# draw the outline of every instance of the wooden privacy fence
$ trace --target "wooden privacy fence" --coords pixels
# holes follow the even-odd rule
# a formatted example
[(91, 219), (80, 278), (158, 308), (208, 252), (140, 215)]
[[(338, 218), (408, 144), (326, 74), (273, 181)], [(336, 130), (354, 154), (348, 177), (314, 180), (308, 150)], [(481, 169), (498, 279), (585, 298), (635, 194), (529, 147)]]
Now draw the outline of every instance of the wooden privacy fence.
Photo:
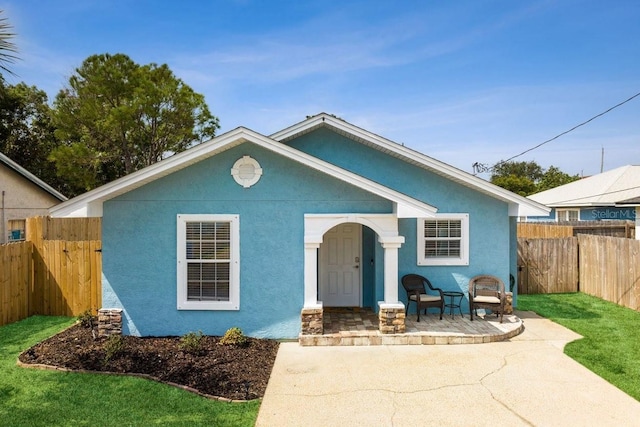
[(101, 240), (101, 218), (58, 218), (44, 217), (40, 216), (27, 218), (26, 223), (26, 240), (36, 241), (47, 240), (81, 241), (96, 240)]
[(574, 237), (567, 237), (554, 239), (528, 239), (518, 238), (518, 293), (523, 294), (553, 293), (574, 292), (578, 290), (579, 279), (578, 258), (578, 239)]
[(44, 240), (38, 250), (34, 244), (34, 279), (33, 298), (30, 299), (30, 309), (33, 314), (77, 316), (87, 310), (91, 310), (95, 315), (101, 304), (101, 241), (76, 241)]
[(628, 238), (635, 239), (635, 222), (626, 220), (611, 220), (609, 221), (582, 221), (546, 222), (519, 222), (517, 225), (517, 234), (519, 238), (559, 238), (576, 236), (580, 234), (585, 234)]
[(640, 241), (631, 239), (581, 234), (577, 236), (557, 239), (530, 239), (518, 238), (518, 294), (577, 292), (581, 291), (635, 310), (640, 310)]
[(579, 260), (580, 278), (580, 291), (616, 303), (635, 310), (640, 310), (640, 241), (636, 240), (599, 236), (579, 235), (580, 256)]
[(35, 314), (77, 316), (88, 310), (95, 313), (101, 305), (101, 285), (102, 265), (100, 233), (100, 220), (94, 218), (54, 219), (46, 217), (33, 217), (26, 220), (26, 241), (0, 246), (0, 268), (2, 272), (0, 279), (0, 325), (13, 322)]
[(17, 242), (3, 245), (0, 245), (0, 326), (20, 320), (29, 316), (29, 294), (32, 288), (32, 242)]
[(562, 225), (543, 223), (525, 223), (521, 222), (517, 224), (517, 234), (518, 238), (535, 238), (542, 239), (572, 237), (573, 235), (573, 227), (568, 225)]

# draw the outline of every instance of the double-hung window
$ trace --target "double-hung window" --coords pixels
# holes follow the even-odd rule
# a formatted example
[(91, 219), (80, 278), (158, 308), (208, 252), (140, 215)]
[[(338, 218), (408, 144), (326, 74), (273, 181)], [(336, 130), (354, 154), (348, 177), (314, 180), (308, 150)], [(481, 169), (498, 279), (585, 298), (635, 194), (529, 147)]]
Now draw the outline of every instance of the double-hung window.
[(418, 236), (417, 243), (418, 248), (417, 261), (418, 265), (469, 265), (469, 214), (437, 214), (435, 218), (430, 218), (418, 219), (417, 223), (418, 227), (417, 232)]
[(239, 310), (239, 217), (235, 215), (177, 215), (177, 281), (178, 309), (185, 310)]
[(556, 212), (557, 217), (557, 221), (578, 221), (579, 219), (579, 210), (577, 209), (557, 209)]

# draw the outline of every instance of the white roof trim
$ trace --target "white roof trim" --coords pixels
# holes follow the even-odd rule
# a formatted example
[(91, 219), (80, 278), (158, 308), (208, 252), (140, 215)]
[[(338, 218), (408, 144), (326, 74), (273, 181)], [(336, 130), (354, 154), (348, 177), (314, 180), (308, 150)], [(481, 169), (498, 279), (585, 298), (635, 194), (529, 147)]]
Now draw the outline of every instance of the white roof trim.
[(640, 166), (627, 165), (585, 178), (532, 195), (527, 198), (552, 207), (612, 207), (623, 201), (640, 198)]
[(132, 190), (190, 165), (245, 142), (250, 142), (367, 191), (393, 202), (398, 217), (432, 217), (438, 209), (434, 207), (389, 188), (300, 151), (253, 131), (241, 127), (171, 157), (88, 192), (50, 209), (50, 215), (54, 217), (79, 216), (102, 216), (102, 202)]
[(0, 152), (0, 162), (4, 163), (8, 167), (12, 169), (45, 191), (59, 200), (64, 201), (68, 200), (68, 198), (37, 177), (8, 157)]
[(414, 163), (421, 167), (476, 190), (508, 203), (510, 216), (546, 215), (550, 212), (549, 208), (537, 202), (518, 195), (482, 179), (411, 149), (327, 114), (321, 113), (297, 124), (291, 126), (270, 136), (270, 138), (280, 141), (285, 141), (312, 130), (317, 127), (327, 125), (377, 146), (384, 151), (389, 151)]

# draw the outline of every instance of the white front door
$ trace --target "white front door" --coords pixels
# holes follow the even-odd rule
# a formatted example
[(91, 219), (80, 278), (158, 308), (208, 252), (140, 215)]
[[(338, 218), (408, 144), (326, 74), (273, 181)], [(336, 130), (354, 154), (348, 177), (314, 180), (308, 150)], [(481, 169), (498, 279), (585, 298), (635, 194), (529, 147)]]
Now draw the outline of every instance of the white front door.
[(356, 223), (345, 223), (335, 227), (325, 233), (322, 244), (320, 244), (319, 265), (319, 298), (325, 307), (359, 307), (361, 303), (361, 271), (360, 267), (361, 255), (361, 225)]

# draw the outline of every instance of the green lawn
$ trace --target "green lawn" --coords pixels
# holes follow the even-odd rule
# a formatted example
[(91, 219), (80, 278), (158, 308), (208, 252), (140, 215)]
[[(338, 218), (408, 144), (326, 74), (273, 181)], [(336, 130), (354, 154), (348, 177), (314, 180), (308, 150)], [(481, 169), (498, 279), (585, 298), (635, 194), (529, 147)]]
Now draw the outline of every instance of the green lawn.
[(639, 401), (640, 399), (640, 312), (633, 310), (581, 293), (564, 294), (518, 295), (518, 310), (533, 311), (582, 335), (585, 338), (569, 343), (563, 352)]
[(209, 400), (179, 389), (151, 381), (137, 378), (49, 371), (21, 368), (15, 365), (20, 352), (71, 325), (76, 320), (68, 317), (53, 317), (35, 316), (16, 323), (0, 327), (0, 420), (0, 424), (11, 426), (154, 426), (254, 426), (260, 402), (238, 403), (228, 403)]

